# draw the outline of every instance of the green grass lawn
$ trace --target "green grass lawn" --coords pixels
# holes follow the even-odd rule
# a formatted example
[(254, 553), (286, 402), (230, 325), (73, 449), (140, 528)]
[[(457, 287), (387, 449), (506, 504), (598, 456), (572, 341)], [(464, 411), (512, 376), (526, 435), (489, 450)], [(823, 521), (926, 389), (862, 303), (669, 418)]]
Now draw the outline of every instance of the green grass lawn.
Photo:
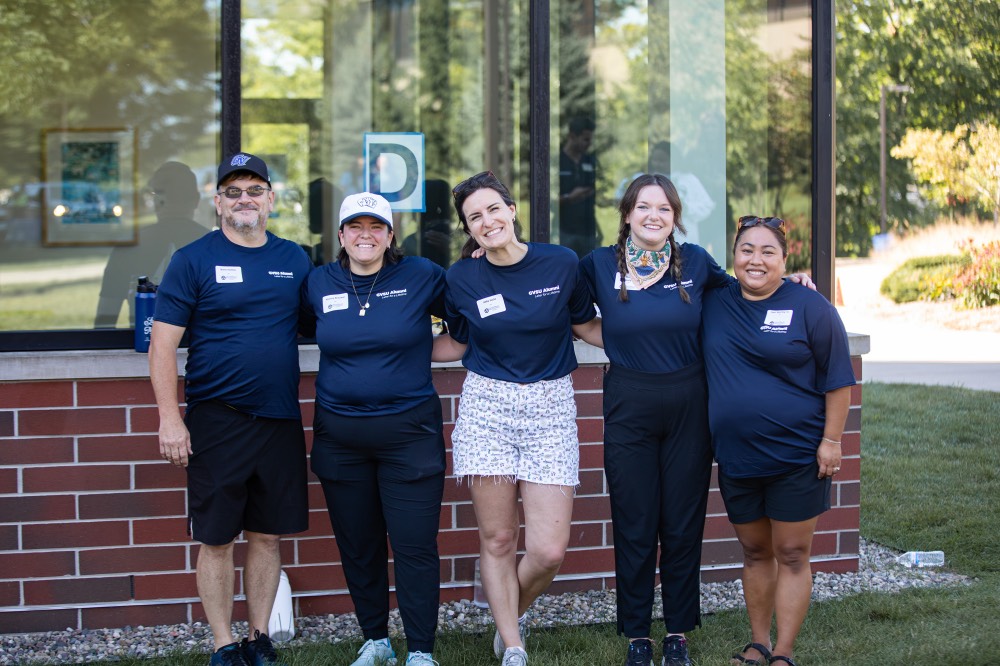
[[(863, 594), (839, 600), (813, 604), (798, 641), (797, 660), (801, 666), (926, 664), (987, 666), (1000, 663), (1000, 473), (1000, 394), (953, 388), (873, 384), (864, 385), (861, 533), (868, 539), (903, 550), (944, 550), (950, 568), (975, 578), (972, 585), (928, 590), (912, 590), (897, 594)], [(623, 663), (624, 642), (610, 625), (534, 630), (529, 641), (531, 666), (610, 665)], [(749, 638), (749, 627), (743, 611), (731, 611), (705, 617), (703, 627), (689, 635), (691, 652), (697, 666), (729, 663), (727, 658)], [(443, 666), (496, 666), (489, 635), (449, 633), (441, 636), (434, 655)], [(282, 651), (288, 666), (348, 665), (353, 661), (359, 641), (334, 645), (315, 645)], [(115, 662), (147, 666), (208, 664), (207, 655), (179, 655), (174, 658)], [(654, 635), (662, 637), (662, 628), (654, 628)]]

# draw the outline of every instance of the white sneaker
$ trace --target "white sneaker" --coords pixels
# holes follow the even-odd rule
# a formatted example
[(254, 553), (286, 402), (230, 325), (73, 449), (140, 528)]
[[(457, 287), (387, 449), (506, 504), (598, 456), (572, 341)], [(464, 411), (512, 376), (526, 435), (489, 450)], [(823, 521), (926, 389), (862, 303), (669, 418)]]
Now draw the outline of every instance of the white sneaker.
[(440, 666), (438, 662), (434, 660), (431, 653), (425, 653), (418, 651), (413, 652), (409, 652), (406, 662), (405, 662), (407, 666)]
[(505, 650), (501, 666), (527, 666), (528, 660), (526, 652), (522, 649), (517, 647), (513, 647)]
[(351, 666), (395, 666), (397, 660), (388, 638), (377, 640), (370, 639), (366, 641), (358, 652), (359, 658), (352, 663)]
[[(530, 634), (530, 627), (528, 623), (528, 616), (526, 612), (518, 621), (519, 634), (522, 645), (526, 646), (526, 639)], [(493, 643), (494, 653), (497, 658), (503, 657), (506, 649), (499, 632), (495, 632)]]

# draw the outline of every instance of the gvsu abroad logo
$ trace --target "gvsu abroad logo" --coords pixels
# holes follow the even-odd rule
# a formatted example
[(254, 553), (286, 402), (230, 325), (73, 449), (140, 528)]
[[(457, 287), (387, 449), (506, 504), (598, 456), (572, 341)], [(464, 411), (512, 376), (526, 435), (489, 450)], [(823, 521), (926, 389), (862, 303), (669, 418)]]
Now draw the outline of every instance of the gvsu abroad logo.
[(773, 326), (765, 324), (760, 327), (760, 331), (767, 333), (787, 333), (788, 327), (786, 326)]

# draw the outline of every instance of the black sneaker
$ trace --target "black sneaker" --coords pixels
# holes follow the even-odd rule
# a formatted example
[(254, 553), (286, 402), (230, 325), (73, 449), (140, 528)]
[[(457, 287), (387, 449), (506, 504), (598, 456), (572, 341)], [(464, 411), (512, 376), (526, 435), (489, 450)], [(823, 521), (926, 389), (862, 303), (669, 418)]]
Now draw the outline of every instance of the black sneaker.
[(662, 660), (662, 666), (692, 666), (688, 651), (686, 638), (674, 635), (665, 637), (663, 641), (662, 648), (663, 657)]
[(630, 641), (626, 659), (625, 666), (652, 666), (653, 654), (653, 650), (651, 640), (643, 638)]
[(254, 635), (254, 640), (250, 641), (244, 639), (242, 646), (246, 658), (246, 662), (251, 666), (283, 666), (278, 660), (278, 656), (268, 635), (255, 630)]
[(211, 654), (210, 666), (250, 666), (244, 655), (241, 643), (234, 642), (219, 649)]

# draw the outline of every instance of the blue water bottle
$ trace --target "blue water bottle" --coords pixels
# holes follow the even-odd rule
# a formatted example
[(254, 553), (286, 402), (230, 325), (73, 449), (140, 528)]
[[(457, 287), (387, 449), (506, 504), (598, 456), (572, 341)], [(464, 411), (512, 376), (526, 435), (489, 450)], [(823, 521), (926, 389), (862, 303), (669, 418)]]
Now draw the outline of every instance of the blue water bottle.
[(140, 276), (138, 280), (135, 296), (135, 322), (134, 341), (135, 351), (144, 353), (148, 352), (155, 308), (155, 300), (157, 285), (150, 281), (147, 276)]

